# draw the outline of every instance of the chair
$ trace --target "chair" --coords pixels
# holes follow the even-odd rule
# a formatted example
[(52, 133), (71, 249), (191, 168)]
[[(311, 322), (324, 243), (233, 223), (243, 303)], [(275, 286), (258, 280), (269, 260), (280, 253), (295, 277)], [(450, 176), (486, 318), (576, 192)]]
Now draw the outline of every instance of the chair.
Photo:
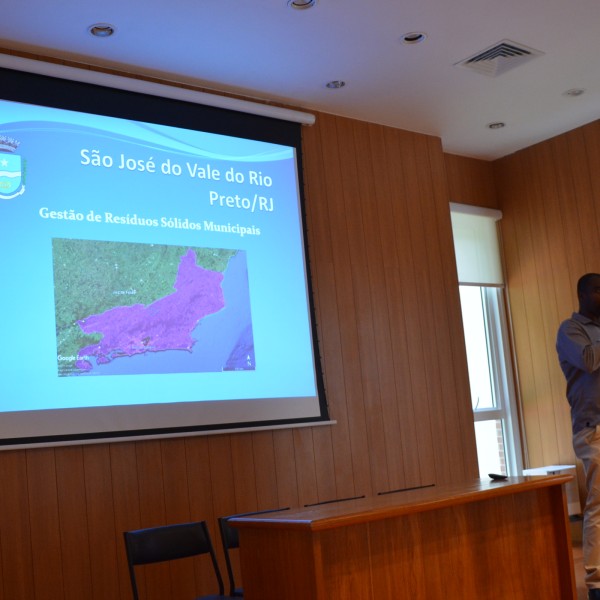
[(169, 525), (124, 532), (124, 538), (131, 582), (134, 600), (139, 600), (135, 571), (135, 566), (184, 558), (206, 554), (210, 555), (219, 590), (218, 594), (201, 596), (196, 600), (227, 600), (231, 597), (224, 595), (224, 583), (218, 565), (208, 529), (205, 521)]
[(264, 514), (289, 510), (289, 507), (283, 508), (273, 509), (235, 514), (218, 518), (221, 537), (225, 558), (229, 584), (229, 596), (238, 598), (243, 597), (243, 587), (236, 587), (230, 554), (230, 550), (239, 548), (239, 536), (238, 529), (229, 524), (229, 520), (233, 518), (240, 517)]

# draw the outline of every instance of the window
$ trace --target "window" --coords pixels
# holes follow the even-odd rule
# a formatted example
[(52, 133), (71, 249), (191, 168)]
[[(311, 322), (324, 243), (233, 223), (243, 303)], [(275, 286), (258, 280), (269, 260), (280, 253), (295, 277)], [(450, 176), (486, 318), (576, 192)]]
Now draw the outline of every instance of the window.
[(492, 472), (514, 475), (522, 473), (522, 457), (517, 415), (517, 411), (504, 296), (504, 286), (496, 228), (496, 222), (501, 216), (501, 212), (467, 206), (451, 204), (453, 232), (459, 278), (459, 285), (478, 457), (480, 476), (485, 477)]
[(473, 412), (474, 416), (480, 476), (485, 477), (490, 472), (516, 475), (522, 471), (520, 443), (518, 428), (514, 428), (516, 409), (510, 354), (506, 342), (508, 338), (503, 294), (503, 290), (497, 287), (460, 285), (460, 292)]

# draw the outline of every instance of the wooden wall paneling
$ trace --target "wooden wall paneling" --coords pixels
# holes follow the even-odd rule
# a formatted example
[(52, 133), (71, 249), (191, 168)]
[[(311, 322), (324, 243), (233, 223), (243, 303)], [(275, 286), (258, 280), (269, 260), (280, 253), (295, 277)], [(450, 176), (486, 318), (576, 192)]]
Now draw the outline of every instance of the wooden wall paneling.
[[(455, 443), (459, 444), (463, 457), (462, 466), (462, 477), (467, 478), (479, 476), (479, 469), (468, 367), (464, 335), (456, 259), (453, 251), (454, 246), (451, 217), (446, 202), (440, 201), (438, 205), (439, 215), (438, 223), (440, 240), (446, 239), (445, 246), (449, 251), (442, 251), (442, 257), (443, 271), (446, 276), (446, 284), (448, 292), (448, 300), (446, 304), (447, 322), (451, 352), (451, 361), (446, 363), (447, 377), (454, 381), (455, 389), (454, 394), (447, 397), (447, 403), (455, 405), (459, 427), (459, 440), (455, 439)], [(436, 160), (439, 168), (433, 169), (433, 173), (441, 173), (445, 171), (445, 162), (440, 161), (439, 154)], [(436, 139), (430, 138), (430, 146)], [(441, 198), (440, 191), (437, 196)]]
[[(209, 437), (210, 484), (212, 488), (213, 512), (214, 517), (222, 516), (238, 512), (236, 503), (235, 492), (236, 485), (231, 444), (232, 435), (218, 435)], [(255, 499), (249, 499), (254, 503)]]
[[(541, 288), (541, 275), (548, 270), (544, 257), (543, 222), (537, 217), (539, 211), (532, 212), (531, 204), (527, 204), (523, 216), (527, 229), (523, 229), (519, 236), (522, 256), (521, 265), (524, 270), (523, 276), (525, 281), (537, 282), (536, 286), (526, 285), (523, 290), (526, 314), (525, 318), (527, 327), (522, 333), (527, 335), (531, 354), (531, 364), (532, 402), (536, 408), (535, 413), (542, 423), (552, 421), (553, 408), (549, 396), (547, 384), (548, 363), (544, 333), (544, 324)], [(529, 191), (533, 198), (541, 199), (540, 180), (535, 168), (535, 157), (528, 151), (523, 158), (530, 182)], [(555, 436), (541, 434), (540, 441), (542, 456), (549, 456), (555, 453)]]
[(90, 597), (94, 599), (117, 598), (119, 594), (119, 590), (117, 557), (119, 553), (121, 540), (115, 539), (115, 527), (113, 505), (113, 495), (111, 469), (110, 448), (108, 444), (94, 444), (83, 447), (83, 460), (85, 475), (85, 495), (87, 506), (89, 548), (91, 564), (92, 586)]
[(65, 600), (80, 600), (83, 595), (88, 595), (88, 591), (92, 589), (92, 572), (90, 551), (87, 496), (85, 478), (83, 452), (81, 446), (56, 448), (55, 453), (58, 503), (60, 524), (60, 538)]
[[(541, 144), (536, 157), (535, 168), (540, 171), (539, 182), (536, 192), (537, 201), (543, 204), (542, 222), (546, 232), (544, 237), (545, 249), (547, 256), (544, 267), (545, 271), (544, 276), (546, 280), (550, 285), (550, 290), (546, 290), (546, 298), (555, 312), (554, 321), (557, 315), (565, 314), (559, 310), (560, 296), (564, 297), (557, 288), (555, 279), (561, 280), (570, 273), (568, 255), (569, 249), (565, 247), (563, 230), (564, 222), (561, 212), (563, 201), (556, 186), (556, 180), (553, 175), (555, 167), (552, 149), (550, 144)], [(571, 309), (570, 293), (568, 295), (567, 308)]]
[(143, 528), (163, 525), (167, 523), (164, 493), (164, 485), (162, 459), (160, 441), (150, 440), (136, 442), (137, 473), (139, 493), (140, 517), (140, 527)]
[(213, 503), (213, 485), (210, 460), (209, 444), (210, 436), (197, 436), (185, 438), (186, 454), (186, 463), (188, 474), (188, 488), (191, 518), (195, 521), (206, 520), (211, 521), (220, 516), (225, 516), (225, 513), (214, 514)]
[(184, 439), (168, 439), (160, 442), (160, 446), (162, 458), (162, 476), (164, 484), (165, 510), (166, 523), (188, 522), (191, 518), (188, 482), (186, 447)]
[[(358, 147), (365, 149), (358, 155), (369, 156), (369, 170), (366, 177), (361, 178), (360, 185), (363, 224), (367, 241), (366, 252), (369, 269), (369, 285), (372, 307), (373, 346), (376, 363), (373, 368), (377, 374), (381, 408), (382, 430), (382, 441), (385, 445), (385, 452), (387, 468), (385, 480), (375, 481), (374, 486), (377, 492), (405, 487), (406, 476), (402, 446), (399, 441), (405, 442), (403, 427), (399, 419), (397, 379), (392, 341), (391, 313), (399, 308), (390, 304), (389, 283), (398, 276), (389, 260), (390, 251), (386, 245), (390, 243), (390, 238), (385, 239), (385, 233), (390, 231), (386, 224), (394, 224), (390, 201), (393, 196), (387, 176), (381, 126), (369, 125), (354, 128)], [(392, 229), (392, 259), (395, 260), (395, 231)], [(413, 428), (407, 427), (406, 436)]]
[[(565, 395), (566, 383), (559, 365), (555, 347), (556, 333), (560, 322), (577, 309), (577, 301), (572, 300), (575, 296), (575, 283), (565, 286), (564, 282), (572, 278), (577, 279), (581, 273), (570, 265), (572, 254), (571, 244), (566, 243), (564, 232), (564, 210), (565, 198), (556, 193), (556, 222), (549, 221), (546, 214), (546, 224), (548, 228), (548, 239), (551, 266), (546, 280), (551, 284), (550, 290), (544, 286), (542, 300), (544, 306), (549, 305), (553, 310), (546, 313), (545, 328), (547, 335), (548, 372), (549, 392), (554, 414), (551, 416), (556, 446), (553, 454), (546, 454), (544, 459), (557, 458), (563, 464), (575, 463), (571, 439), (571, 426), (569, 408)], [(571, 169), (569, 163), (575, 157), (567, 156), (567, 163), (561, 158), (557, 164), (547, 159), (554, 156), (552, 144), (539, 145), (537, 156), (542, 174), (543, 196), (540, 200), (539, 210), (547, 213), (546, 199), (549, 194), (557, 191), (556, 180), (557, 173), (564, 173), (563, 178), (566, 182), (566, 171)], [(554, 300), (551, 304), (548, 299)]]
[(345, 493), (339, 493), (336, 487), (335, 469), (330, 425), (322, 427), (316, 427), (312, 429), (312, 433), (313, 449), (315, 458), (317, 489), (317, 496), (321, 502), (329, 499), (333, 499), (345, 496)]
[(27, 467), (28, 461), (26, 450), (17, 451), (7, 451), (0, 453), (0, 479), (2, 486), (0, 493), (0, 557), (2, 564), (0, 586), (2, 593), (2, 600), (13, 600), (21, 598), (34, 598), (33, 561), (32, 541)]
[(254, 460), (253, 451), (252, 434), (248, 433), (230, 436), (231, 456), (234, 481), (234, 486), (233, 490), (236, 507), (244, 506), (244, 511), (258, 510), (256, 479), (255, 471), (256, 467)]
[[(402, 133), (405, 140), (401, 147), (402, 167), (405, 175), (408, 215), (408, 231), (416, 271), (420, 274), (415, 281), (418, 301), (415, 313), (418, 324), (425, 382), (425, 396), (430, 407), (429, 424), (432, 434), (436, 482), (448, 481), (453, 471), (451, 454), (447, 439), (453, 424), (444, 422), (445, 410), (441, 387), (439, 356), (437, 342), (439, 324), (436, 317), (438, 300), (437, 292), (434, 299), (433, 293), (439, 286), (443, 286), (443, 280), (437, 264), (439, 248), (437, 240), (428, 234), (429, 204), (421, 187), (424, 183), (421, 179), (419, 136), (409, 133)], [(440, 276), (434, 277), (437, 272)]]
[[(449, 285), (446, 276), (447, 271), (456, 272), (455, 262), (445, 270), (442, 260), (443, 254), (451, 258), (453, 248), (452, 239), (447, 237), (451, 229), (448, 202), (448, 192), (445, 184), (441, 194), (437, 194), (431, 175), (432, 161), (436, 153), (431, 151), (428, 137), (413, 134), (416, 184), (421, 199), (419, 203), (421, 210), (421, 232), (416, 234), (420, 239), (420, 252), (427, 255), (427, 277), (423, 279), (422, 295), (428, 312), (423, 311), (423, 332), (431, 369), (428, 375), (430, 382), (430, 398), (435, 408), (433, 421), (434, 427), (434, 437), (440, 445), (439, 449), (440, 481), (452, 481), (465, 479), (465, 456), (462, 451), (461, 436), (467, 433), (461, 430), (458, 414), (458, 402), (449, 400), (457, 398), (456, 382), (453, 373), (452, 360), (458, 358), (452, 356), (450, 337), (446, 318), (439, 318), (443, 312), (447, 313), (453, 295), (457, 299), (457, 280)], [(441, 196), (446, 225), (446, 237), (440, 237), (439, 212), (438, 205)], [(441, 172), (441, 181), (445, 183), (445, 173)], [(443, 157), (440, 144), (438, 149), (439, 157)], [(466, 370), (466, 359), (463, 366)]]
[(580, 222), (581, 236), (580, 242), (582, 247), (584, 259), (585, 271), (600, 270), (598, 256), (598, 217), (599, 211), (596, 200), (592, 194), (590, 175), (587, 165), (587, 155), (585, 141), (581, 128), (565, 133), (562, 139), (564, 139), (562, 159), (562, 168), (568, 171), (571, 182), (571, 198), (575, 201)]
[(113, 496), (112, 509), (114, 513), (114, 533), (117, 549), (117, 574), (120, 593), (119, 598), (129, 600), (131, 596), (131, 587), (123, 536), (124, 531), (139, 529), (141, 525), (136, 448), (136, 443), (114, 443), (109, 445)]
[(262, 431), (251, 434), (257, 504), (259, 510), (263, 510), (279, 507), (278, 486), (275, 459), (275, 451), (272, 431)]
[[(448, 402), (447, 392), (454, 396), (456, 392), (453, 384), (446, 386), (443, 380), (445, 363), (449, 353), (449, 339), (444, 319), (439, 319), (441, 305), (445, 304), (447, 294), (441, 261), (441, 243), (437, 235), (436, 200), (430, 178), (423, 179), (423, 175), (430, 169), (426, 137), (409, 133), (411, 150), (405, 147), (405, 159), (410, 169), (411, 200), (410, 204), (411, 238), (417, 262), (421, 261), (421, 276), (417, 282), (420, 301), (419, 319), (426, 358), (425, 367), (428, 384), (428, 399), (431, 410), (431, 421), (436, 461), (436, 481), (441, 483), (461, 478), (456, 469), (461, 469), (462, 453), (456, 458), (453, 451), (453, 442), (459, 434), (455, 411), (455, 402)], [(452, 252), (452, 246), (443, 248), (443, 252)], [(448, 198), (447, 192), (443, 201), (447, 207)]]
[[(348, 461), (351, 445), (348, 409), (346, 401), (346, 388), (343, 363), (340, 318), (337, 307), (337, 289), (331, 238), (332, 224), (329, 219), (328, 200), (330, 193), (337, 193), (327, 185), (327, 175), (328, 163), (324, 155), (321, 128), (313, 126), (309, 128), (303, 128), (303, 137), (307, 224), (310, 264), (315, 286), (319, 293), (317, 298), (319, 319), (317, 326), (321, 359), (323, 368), (325, 389), (331, 419), (337, 421), (331, 430), (336, 490), (339, 495), (345, 497), (356, 494), (352, 465)], [(316, 123), (320, 124), (322, 116), (318, 115)]]
[[(140, 527), (144, 528), (164, 525), (168, 524), (165, 505), (162, 457), (159, 439), (135, 442), (138, 470), (137, 474), (140, 499)], [(137, 580), (140, 593), (147, 600), (159, 600), (160, 596), (170, 589), (170, 572), (168, 564), (158, 563), (159, 564), (139, 568)]]
[[(544, 422), (552, 422), (554, 410), (550, 386), (550, 379), (547, 375), (550, 363), (556, 364), (556, 354), (554, 350), (556, 327), (550, 323), (557, 321), (551, 317), (553, 301), (551, 292), (552, 254), (547, 236), (546, 211), (532, 210), (529, 203), (526, 214), (529, 225), (529, 245), (526, 277), (528, 281), (537, 281), (537, 287), (527, 286), (525, 291), (529, 344), (532, 349), (532, 370), (531, 375), (534, 388), (538, 417)], [(546, 202), (546, 195), (542, 190), (547, 178), (539, 168), (536, 154), (528, 151), (525, 155), (525, 165), (529, 174), (529, 188), (532, 198), (536, 198), (538, 202)], [(541, 435), (540, 441), (543, 456), (557, 455), (556, 435)]]
[[(597, 245), (597, 241), (600, 234), (600, 211), (597, 200), (600, 196), (600, 179), (598, 166), (600, 165), (600, 121), (596, 121), (582, 129), (583, 140), (582, 143), (585, 148), (586, 172), (589, 179), (589, 194), (596, 208), (595, 213), (595, 221), (592, 228), (597, 232), (592, 234), (591, 241)], [(586, 262), (586, 268), (581, 271), (578, 275), (583, 274), (583, 271), (588, 271), (600, 272), (600, 260), (598, 254), (598, 249), (596, 248), (589, 257), (589, 263)]]
[[(162, 461), (162, 476), (164, 484), (165, 512), (166, 524), (187, 522), (191, 520), (185, 443), (184, 439), (167, 439), (160, 442)], [(203, 561), (193, 561), (175, 561), (169, 565), (171, 595), (176, 598), (194, 598), (200, 589), (209, 591), (217, 589), (211, 578), (204, 587), (199, 587), (195, 579), (195, 567), (201, 565)]]
[(372, 157), (368, 152), (368, 147), (361, 144), (360, 135), (367, 135), (368, 125), (352, 120), (350, 130), (340, 147), (340, 156), (344, 171), (344, 199), (349, 244), (349, 259), (351, 268), (352, 288), (355, 301), (358, 363), (360, 367), (360, 378), (362, 385), (362, 399), (369, 451), (371, 482), (373, 489), (386, 489), (388, 480), (388, 474), (377, 349), (374, 330), (373, 315), (377, 308), (372, 303), (376, 282), (374, 274), (376, 262), (381, 260), (381, 255), (376, 243), (378, 235), (366, 225), (373, 210), (372, 195), (373, 182)]
[(513, 155), (504, 161), (504, 168), (496, 181), (503, 181), (502, 209), (504, 215), (500, 225), (502, 233), (503, 246), (514, 333), (515, 351), (518, 358), (519, 375), (521, 390), (522, 408), (526, 433), (526, 439), (530, 462), (527, 466), (539, 465), (537, 457), (543, 456), (542, 447), (542, 434), (538, 417), (538, 407), (536, 401), (535, 381), (533, 376), (534, 366), (533, 350), (528, 334), (528, 319), (526, 295), (526, 289), (535, 271), (527, 268), (526, 263), (532, 255), (533, 248), (527, 208), (524, 198), (527, 192), (529, 179), (528, 169), (522, 156)]
[(498, 208), (498, 202), (496, 186), (494, 178), (494, 166), (492, 162), (449, 154), (445, 154), (444, 159), (447, 166), (447, 178), (450, 201), (460, 203), (489, 208)]
[(404, 254), (402, 229), (403, 224), (397, 217), (398, 207), (404, 203), (404, 188), (397, 147), (386, 142), (386, 132), (382, 126), (372, 126), (369, 130), (373, 160), (374, 187), (379, 208), (378, 212), (379, 222), (378, 227), (385, 280), (386, 301), (388, 309), (387, 315), (375, 315), (378, 331), (378, 341), (380, 345), (381, 369), (386, 374), (382, 377), (384, 394), (389, 394), (385, 416), (386, 438), (388, 444), (389, 488), (377, 491), (389, 491), (417, 485), (421, 476), (419, 466), (417, 426), (415, 420), (409, 361), (409, 351), (405, 319), (404, 289), (399, 254)]
[(559, 367), (554, 346), (557, 326), (578, 307), (574, 288), (579, 275), (588, 270), (596, 270), (599, 213), (594, 202), (596, 181), (590, 157), (598, 143), (596, 123), (544, 142), (498, 161), (495, 167), (499, 198), (504, 217), (501, 223), (517, 360), (530, 466), (574, 462), (574, 456), (571, 445), (569, 410), (564, 396), (565, 382)]
[[(460, 343), (460, 337), (455, 339), (461, 352), (458, 353), (453, 342), (449, 324), (450, 318), (460, 319), (458, 284), (451, 232), (451, 224), (448, 203), (449, 196), (440, 139), (423, 136), (414, 136), (416, 152), (417, 175), (422, 198), (423, 236), (428, 254), (429, 282), (426, 294), (430, 297), (432, 314), (440, 316), (445, 313), (445, 318), (437, 320), (427, 319), (426, 343), (430, 345), (435, 341), (429, 351), (436, 356), (435, 369), (435, 390), (432, 397), (439, 405), (435, 422), (446, 438), (448, 453), (452, 458), (449, 469), (444, 471), (443, 481), (454, 481), (477, 475), (474, 465), (474, 457), (466, 452), (466, 441), (471, 440), (474, 449), (474, 432), (471, 415), (465, 424), (461, 419), (461, 405), (470, 406), (469, 388), (457, 389), (458, 380), (464, 382), (464, 378), (456, 378), (461, 368), (467, 374), (466, 354)], [(435, 181), (435, 171), (439, 179)]]
[[(412, 395), (406, 381), (409, 375), (404, 365), (405, 359), (398, 362), (395, 356), (392, 332), (397, 336), (405, 336), (402, 319), (397, 319), (396, 312), (403, 312), (402, 283), (399, 279), (396, 238), (398, 234), (398, 225), (394, 219), (394, 205), (405, 200), (392, 185), (387, 172), (400, 169), (385, 153), (385, 140), (380, 126), (362, 127), (361, 147), (367, 148), (372, 158), (369, 176), (364, 183), (365, 193), (370, 195), (368, 202), (364, 202), (363, 219), (370, 242), (367, 252), (373, 284), (371, 285), (373, 308), (374, 345), (377, 352), (377, 371), (381, 398), (384, 440), (386, 445), (387, 468), (387, 482), (381, 481), (377, 486), (378, 492), (407, 487), (406, 476), (410, 468), (408, 459), (413, 455), (415, 426), (413, 413), (408, 420), (405, 413), (400, 419), (399, 402)], [(407, 347), (396, 338), (403, 353)], [(406, 394), (400, 394), (398, 389), (406, 389)]]
[(441, 396), (446, 414), (446, 429), (451, 447), (451, 453), (455, 458), (450, 476), (453, 480), (475, 478), (479, 475), (466, 352), (464, 338), (456, 262), (454, 248), (451, 219), (448, 203), (449, 194), (445, 161), (440, 140), (432, 136), (420, 136), (420, 143), (423, 147), (420, 177), (425, 189), (425, 197), (430, 199), (430, 216), (426, 221), (431, 236), (438, 241), (438, 259), (433, 262), (440, 270), (433, 274), (432, 287), (433, 297), (436, 298), (435, 287), (437, 279), (443, 280), (443, 304), (446, 316), (437, 329), (437, 348), (440, 355)]
[[(587, 162), (586, 160), (587, 169), (590, 179), (591, 195), (594, 199), (600, 197), (600, 179), (598, 166), (600, 165), (600, 122), (596, 121), (582, 129), (583, 137), (583, 142), (585, 145)], [(596, 211), (596, 229), (600, 230), (600, 211)], [(597, 268), (600, 272), (600, 267)]]
[(371, 493), (371, 484), (367, 425), (365, 418), (357, 326), (357, 314), (353, 288), (353, 274), (349, 258), (351, 241), (348, 236), (348, 228), (347, 219), (353, 216), (346, 214), (346, 206), (343, 195), (349, 192), (345, 183), (346, 171), (353, 168), (354, 164), (344, 164), (340, 155), (342, 147), (346, 144), (352, 145), (351, 128), (347, 120), (329, 115), (321, 115), (319, 121), (322, 134), (321, 139), (325, 164), (327, 204), (329, 220), (332, 225), (330, 231), (333, 265), (335, 275), (337, 307), (340, 323), (340, 350), (343, 367), (345, 401), (347, 406), (350, 437), (350, 447), (355, 489), (367, 494)]
[(31, 541), (34, 590), (32, 597), (41, 600), (52, 600), (64, 598), (64, 586), (60, 540), (60, 525), (56, 473), (55, 451), (52, 447), (28, 452), (26, 470), (28, 482), (28, 498), (30, 510)]
[[(555, 172), (550, 145), (542, 144), (535, 157), (535, 167), (540, 175), (537, 179), (536, 194), (543, 209), (537, 220), (540, 231), (537, 246), (543, 255), (540, 262), (539, 285), (541, 300), (541, 313), (543, 328), (539, 344), (544, 350), (547, 365), (539, 365), (543, 374), (544, 370), (551, 376), (541, 376), (543, 390), (538, 388), (537, 401), (547, 403), (555, 414), (551, 416), (554, 435), (547, 436), (554, 445), (549, 451), (545, 450), (545, 455), (560, 457), (560, 464), (571, 462), (572, 448), (570, 440), (570, 423), (568, 417), (568, 407), (564, 397), (564, 379), (559, 367), (555, 344), (558, 323), (569, 315), (570, 311), (562, 313), (558, 308), (558, 304), (556, 279), (561, 280), (568, 276), (569, 270), (566, 250), (563, 243), (561, 209), (562, 200), (558, 195), (553, 174)], [(559, 290), (559, 295), (564, 296), (564, 291)]]
[[(403, 147), (406, 143), (404, 132), (384, 129), (385, 149), (393, 199), (392, 204), (392, 221), (395, 228), (398, 269), (394, 283), (397, 298), (402, 297), (402, 302), (396, 309), (402, 311), (398, 316), (397, 326), (393, 329), (399, 335), (403, 335), (406, 346), (407, 386), (406, 394), (399, 397), (399, 420), (413, 423), (416, 431), (416, 445), (405, 454), (407, 477), (406, 485), (410, 487), (435, 482), (436, 478), (435, 461), (430, 409), (425, 363), (425, 352), (419, 319), (420, 309), (420, 299), (417, 287), (417, 281), (421, 274), (422, 263), (417, 260), (409, 232), (411, 193), (411, 187), (407, 181), (410, 176), (410, 165), (406, 162)], [(412, 481), (409, 476), (413, 468), (409, 465), (418, 466), (418, 481)]]
[[(212, 436), (198, 436), (185, 439), (186, 464), (188, 473), (188, 489), (191, 519), (199, 521), (206, 520), (209, 526), (215, 548), (224, 574), (225, 568), (222, 553), (219, 534), (216, 530), (216, 518), (236, 512), (233, 506), (234, 498), (232, 472), (227, 467), (227, 462), (211, 464), (211, 442), (215, 441)], [(217, 589), (211, 567), (205, 559), (196, 561), (194, 572), (196, 580), (195, 594), (215, 593)], [(226, 495), (225, 486), (228, 490), (232, 506), (223, 505), (221, 499)], [(228, 436), (217, 436), (222, 438), (226, 449)], [(214, 497), (215, 493), (220, 498), (217, 502)], [(214, 468), (217, 472), (215, 477), (212, 472)]]
[[(581, 243), (581, 233), (578, 204), (577, 199), (573, 197), (570, 174), (564, 167), (566, 157), (564, 153), (564, 139), (560, 137), (551, 140), (547, 143), (552, 157), (552, 163), (547, 163), (546, 172), (550, 181), (555, 185), (559, 199), (563, 224), (563, 233), (566, 255), (572, 278), (572, 286), (566, 286), (566, 288), (572, 287), (573, 291), (579, 275), (585, 271), (583, 249)], [(577, 306), (570, 307), (569, 313), (563, 318), (568, 317)], [(542, 208), (541, 204), (537, 204), (538, 210)], [(572, 295), (576, 299), (576, 293)]]
[(274, 457), (275, 461), (275, 470), (278, 489), (278, 504), (282, 507), (291, 507), (300, 505), (296, 465), (295, 461), (293, 432), (290, 428), (289, 430), (275, 430), (273, 433)]
[[(562, 462), (567, 462), (568, 457), (572, 452), (568, 430), (560, 434), (556, 411), (564, 412), (567, 407), (564, 398), (564, 380), (559, 368), (555, 347), (556, 332), (559, 322), (569, 314), (560, 315), (550, 310), (553, 306), (551, 293), (556, 287), (552, 278), (557, 272), (555, 268), (555, 256), (560, 250), (555, 239), (546, 237), (545, 229), (548, 225), (547, 214), (547, 197), (554, 189), (558, 190), (560, 203), (573, 196), (573, 190), (569, 164), (569, 156), (562, 144), (554, 146), (550, 143), (551, 153), (545, 153), (546, 143), (531, 149), (527, 156), (532, 157), (530, 164), (531, 174), (536, 184), (528, 204), (533, 226), (536, 273), (530, 273), (537, 283), (537, 288), (529, 287), (532, 297), (537, 298), (541, 319), (529, 318), (529, 332), (532, 339), (532, 347), (537, 349), (533, 377), (536, 384), (536, 401), (538, 405), (537, 417), (544, 432), (552, 434), (542, 436), (542, 456), (530, 458), (540, 464), (548, 464), (548, 459), (552, 457), (562, 458)], [(554, 187), (558, 179), (559, 185)]]
[[(385, 141), (380, 127), (372, 125), (357, 129), (364, 132), (360, 146), (368, 149), (371, 160), (369, 177), (363, 183), (365, 195), (363, 217), (368, 240), (369, 268), (373, 309), (374, 353), (376, 360), (374, 370), (378, 375), (379, 392), (381, 396), (382, 430), (387, 462), (387, 481), (376, 482), (377, 492), (406, 487), (406, 469), (403, 461), (413, 452), (403, 453), (397, 430), (403, 430), (406, 423), (406, 434), (410, 436), (415, 426), (404, 417), (400, 418), (398, 406), (397, 376), (395, 366), (392, 337), (404, 334), (404, 330), (390, 327), (392, 322), (402, 327), (402, 322), (392, 318), (391, 313), (402, 309), (402, 297), (390, 296), (389, 286), (397, 290), (397, 267), (395, 238), (398, 232), (397, 225), (394, 221), (393, 203), (403, 201), (391, 184), (385, 172), (399, 168), (384, 155)], [(392, 224), (392, 230), (388, 227), (386, 223)]]
[(297, 428), (292, 431), (293, 437), (295, 462), (299, 493), (299, 499), (301, 504), (313, 503), (319, 501), (317, 482), (317, 469), (316, 462), (318, 459), (315, 454), (313, 441), (312, 430), (308, 428)]

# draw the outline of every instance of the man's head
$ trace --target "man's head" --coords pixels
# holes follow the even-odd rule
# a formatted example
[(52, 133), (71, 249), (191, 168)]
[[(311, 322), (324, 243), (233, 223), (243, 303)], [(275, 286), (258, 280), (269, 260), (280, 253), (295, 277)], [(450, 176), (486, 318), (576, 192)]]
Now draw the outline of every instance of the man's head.
[(600, 274), (596, 273), (587, 273), (580, 278), (577, 284), (577, 292), (579, 303), (579, 313), (590, 318), (600, 318)]

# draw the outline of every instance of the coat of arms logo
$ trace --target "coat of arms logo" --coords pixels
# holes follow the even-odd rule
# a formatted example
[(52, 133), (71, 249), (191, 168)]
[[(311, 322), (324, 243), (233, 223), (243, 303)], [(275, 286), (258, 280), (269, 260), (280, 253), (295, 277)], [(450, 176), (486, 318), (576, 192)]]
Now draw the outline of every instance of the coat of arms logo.
[(25, 189), (25, 162), (20, 155), (15, 153), (21, 142), (11, 137), (4, 135), (0, 135), (0, 199), (9, 200), (24, 193)]

